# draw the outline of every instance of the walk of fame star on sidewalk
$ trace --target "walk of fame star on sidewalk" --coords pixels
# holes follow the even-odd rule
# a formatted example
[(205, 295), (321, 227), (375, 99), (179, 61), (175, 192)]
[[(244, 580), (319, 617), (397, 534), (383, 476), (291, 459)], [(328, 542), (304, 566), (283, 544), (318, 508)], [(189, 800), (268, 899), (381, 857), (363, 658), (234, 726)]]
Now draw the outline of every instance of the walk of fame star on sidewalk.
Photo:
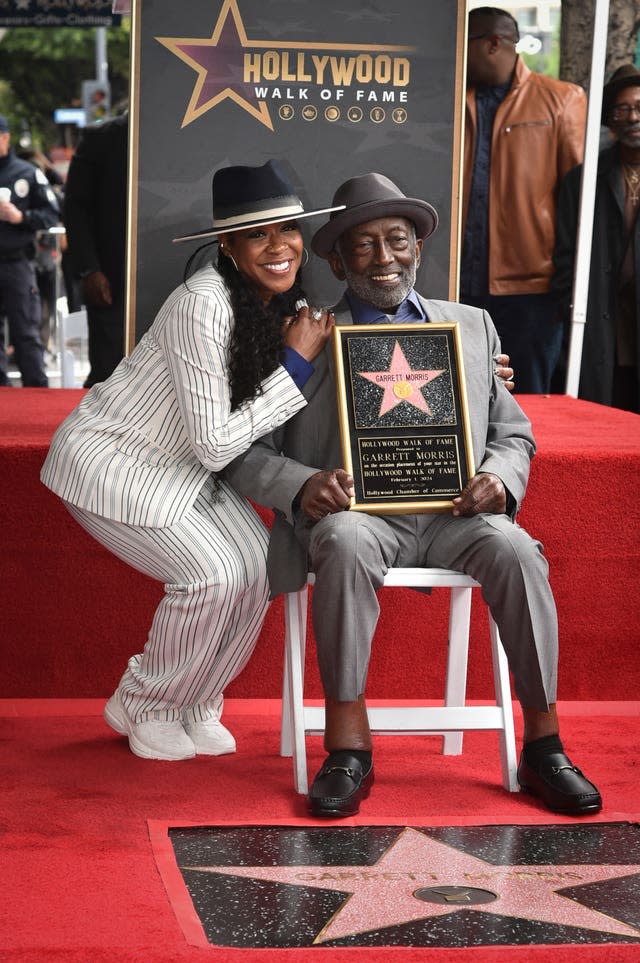
[[(587, 906), (562, 891), (600, 881), (625, 877), (640, 873), (640, 864), (537, 864), (495, 865), (452, 847), (411, 828), (405, 828), (378, 861), (369, 866), (339, 865), (236, 866), (195, 865), (183, 866), (182, 870), (275, 882), (348, 894), (342, 904), (316, 936), (314, 942), (318, 944), (418, 920), (427, 920), (462, 911), (570, 926), (625, 937), (640, 938), (640, 926), (632, 926)], [(415, 895), (427, 889), (439, 902), (424, 902), (424, 895)]]

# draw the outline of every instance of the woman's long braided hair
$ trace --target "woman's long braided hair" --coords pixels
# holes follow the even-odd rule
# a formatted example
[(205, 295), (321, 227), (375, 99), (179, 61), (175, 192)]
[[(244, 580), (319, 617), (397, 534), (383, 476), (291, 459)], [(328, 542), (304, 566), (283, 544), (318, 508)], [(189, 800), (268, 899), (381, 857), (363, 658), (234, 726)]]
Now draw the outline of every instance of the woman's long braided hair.
[[(278, 367), (282, 345), (282, 324), (284, 317), (295, 314), (295, 302), (305, 297), (299, 271), (291, 290), (281, 294), (275, 294), (267, 304), (261, 300), (255, 287), (247, 282), (235, 268), (231, 259), (218, 250), (217, 268), (229, 291), (234, 321), (229, 347), (229, 376), (231, 395), (231, 407), (233, 411), (245, 401), (259, 395), (262, 381)], [(208, 244), (195, 251), (188, 261), (184, 273), (185, 283), (191, 267), (197, 255), (212, 245)]]

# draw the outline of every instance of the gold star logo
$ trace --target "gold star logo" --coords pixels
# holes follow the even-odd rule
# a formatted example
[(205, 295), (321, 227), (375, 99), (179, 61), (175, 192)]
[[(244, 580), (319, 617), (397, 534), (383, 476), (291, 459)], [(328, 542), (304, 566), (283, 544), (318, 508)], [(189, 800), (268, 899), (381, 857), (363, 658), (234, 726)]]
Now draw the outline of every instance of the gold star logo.
[(232, 100), (273, 131), (273, 126), (266, 102), (258, 100), (252, 87), (243, 81), (242, 58), (242, 49), (259, 44), (249, 43), (236, 0), (225, 0), (211, 37), (207, 39), (197, 38), (155, 38), (198, 73), (198, 78), (181, 125), (183, 128), (227, 98)]

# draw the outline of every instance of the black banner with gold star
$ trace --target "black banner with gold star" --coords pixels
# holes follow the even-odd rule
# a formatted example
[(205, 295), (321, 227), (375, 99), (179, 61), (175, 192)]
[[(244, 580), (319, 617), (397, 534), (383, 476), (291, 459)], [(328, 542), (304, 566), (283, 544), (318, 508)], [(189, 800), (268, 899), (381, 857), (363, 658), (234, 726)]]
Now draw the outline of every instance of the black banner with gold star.
[[(441, 217), (437, 233), (429, 240), (416, 287), (431, 297), (447, 298), (455, 294), (462, 103), (461, 57), (465, 4), (430, 0), (398, 0), (392, 5), (375, 0), (350, 5), (338, 0), (274, 0), (266, 6), (261, 0), (192, 0), (184, 5), (172, 0), (136, 0), (132, 5), (133, 52), (130, 263), (129, 272), (129, 348), (150, 325), (164, 298), (181, 279), (184, 263), (197, 244), (171, 245), (174, 237), (207, 228), (211, 223), (211, 180), (214, 170), (229, 164), (259, 165), (278, 157), (285, 165), (306, 206), (328, 207), (336, 187), (348, 177), (377, 170), (392, 178), (408, 196), (418, 196), (432, 202)], [(305, 271), (305, 285), (316, 302), (333, 303), (340, 289), (325, 263), (313, 257)], [(306, 239), (321, 221), (304, 224)]]

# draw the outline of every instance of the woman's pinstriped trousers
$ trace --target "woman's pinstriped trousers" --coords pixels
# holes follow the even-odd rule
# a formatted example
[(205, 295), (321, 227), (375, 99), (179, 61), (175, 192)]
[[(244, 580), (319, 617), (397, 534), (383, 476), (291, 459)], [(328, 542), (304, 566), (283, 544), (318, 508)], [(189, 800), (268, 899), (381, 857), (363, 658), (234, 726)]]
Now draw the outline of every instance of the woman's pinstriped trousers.
[(150, 718), (162, 721), (188, 719), (205, 720), (221, 709), (223, 688), (245, 667), (255, 645), (268, 605), (268, 586), (266, 570), (268, 531), (248, 503), (225, 482), (208, 480), (191, 509), (180, 521), (166, 528), (133, 526), (101, 517), (67, 503), (68, 510), (84, 529), (119, 558), (143, 573), (165, 583), (165, 594), (155, 613), (143, 652), (132, 656), (119, 685), (127, 713), (137, 722)]

